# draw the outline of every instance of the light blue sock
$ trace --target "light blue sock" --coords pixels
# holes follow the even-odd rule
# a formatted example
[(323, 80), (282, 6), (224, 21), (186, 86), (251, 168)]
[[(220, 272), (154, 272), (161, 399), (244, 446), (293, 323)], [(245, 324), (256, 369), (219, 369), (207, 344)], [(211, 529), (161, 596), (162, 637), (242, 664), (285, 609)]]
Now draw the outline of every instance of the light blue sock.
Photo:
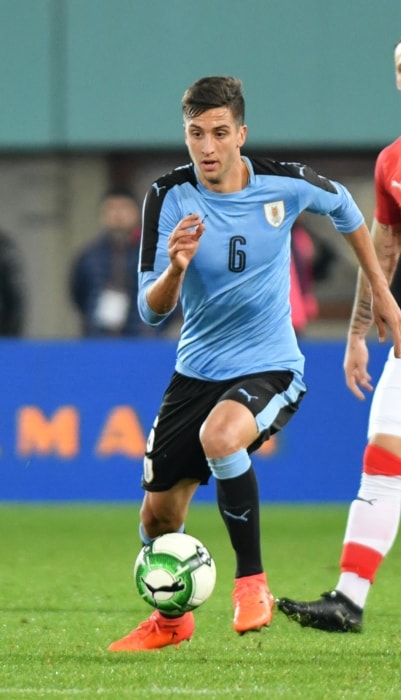
[(249, 456), (247, 450), (244, 448), (230, 455), (220, 458), (207, 458), (207, 461), (212, 472), (216, 479), (231, 479), (241, 475), (248, 471), (251, 465), (251, 461)]
[[(139, 536), (141, 541), (144, 546), (151, 544), (156, 538), (148, 536), (145, 532), (143, 526), (142, 522), (140, 522), (139, 527)], [(179, 533), (183, 533), (185, 529), (185, 525), (184, 523), (178, 528), (177, 532)]]

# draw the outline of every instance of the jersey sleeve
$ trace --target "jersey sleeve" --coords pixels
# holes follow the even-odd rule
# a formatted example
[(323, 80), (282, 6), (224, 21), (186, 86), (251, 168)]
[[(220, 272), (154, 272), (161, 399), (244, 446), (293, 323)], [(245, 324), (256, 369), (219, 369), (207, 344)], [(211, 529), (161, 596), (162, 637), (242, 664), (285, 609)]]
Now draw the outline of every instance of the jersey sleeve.
[[(318, 173), (308, 165), (298, 162), (280, 162), (268, 160), (252, 159), (253, 166), (257, 173), (286, 178), (292, 193), (296, 189), (297, 207), (299, 212), (306, 210), (312, 213), (329, 216), (335, 228), (343, 234), (351, 233), (360, 227), (364, 221), (363, 215), (346, 187)], [(281, 195), (285, 189), (281, 186), (279, 193)]]
[(159, 314), (152, 310), (147, 301), (147, 290), (150, 285), (155, 282), (169, 265), (168, 246), (168, 238), (179, 221), (182, 217), (173, 189), (161, 188), (152, 186), (145, 198), (143, 209), (141, 246), (138, 273), (138, 310), (142, 320), (149, 325), (158, 325), (172, 313), (174, 309), (165, 314)]
[(361, 226), (364, 221), (363, 215), (347, 188), (338, 182), (330, 181), (333, 186), (333, 191), (329, 191), (309, 184), (309, 189), (301, 193), (300, 203), (301, 208), (316, 214), (328, 215), (334, 226), (340, 233), (347, 234), (352, 232)]
[(382, 150), (378, 157), (375, 166), (375, 189), (376, 201), (374, 213), (375, 219), (382, 224), (387, 225), (393, 225), (401, 222), (401, 212), (399, 206), (386, 187), (386, 150)]

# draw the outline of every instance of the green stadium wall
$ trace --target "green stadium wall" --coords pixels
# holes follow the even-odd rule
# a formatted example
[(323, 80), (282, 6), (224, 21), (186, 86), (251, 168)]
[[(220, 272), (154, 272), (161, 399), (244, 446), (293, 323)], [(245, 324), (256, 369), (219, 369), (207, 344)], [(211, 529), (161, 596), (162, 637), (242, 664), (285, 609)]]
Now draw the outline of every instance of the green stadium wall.
[(249, 145), (259, 146), (331, 149), (336, 148), (376, 148), (398, 136), (401, 106), (393, 81), (393, 47), (401, 36), (400, 0), (338, 0), (334, 3), (311, 0), (204, 0), (200, 3), (190, 0), (77, 0), (0, 0), (0, 91), (3, 99), (0, 114), (0, 150), (37, 149), (171, 148), (182, 147), (180, 100), (186, 85), (206, 74), (233, 74), (243, 79), (248, 110)]

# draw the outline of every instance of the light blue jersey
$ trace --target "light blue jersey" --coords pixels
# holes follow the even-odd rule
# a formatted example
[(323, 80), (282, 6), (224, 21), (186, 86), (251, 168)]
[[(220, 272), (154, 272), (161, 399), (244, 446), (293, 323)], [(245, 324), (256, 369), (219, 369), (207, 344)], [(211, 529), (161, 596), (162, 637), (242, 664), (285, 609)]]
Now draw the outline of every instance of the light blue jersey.
[(303, 375), (304, 362), (291, 321), (291, 312), (289, 300), (291, 227), (303, 210), (330, 216), (335, 228), (342, 233), (351, 233), (363, 223), (363, 216), (347, 190), (342, 186), (319, 175), (305, 165), (294, 163), (280, 163), (266, 159), (244, 158), (250, 173), (249, 184), (240, 191), (227, 194), (215, 193), (205, 188), (198, 180), (192, 164), (177, 169), (154, 182), (144, 202), (138, 301), (139, 312), (146, 323), (156, 325), (165, 319), (150, 309), (146, 299), (146, 290), (163, 272), (169, 264), (167, 248), (169, 236), (180, 220), (191, 213), (199, 213), (204, 220), (206, 229), (200, 240), (198, 251), (188, 266), (182, 287), (181, 300), (184, 320), (177, 350), (176, 370), (185, 376), (208, 380), (220, 380), (273, 370), (291, 370), (300, 380)]

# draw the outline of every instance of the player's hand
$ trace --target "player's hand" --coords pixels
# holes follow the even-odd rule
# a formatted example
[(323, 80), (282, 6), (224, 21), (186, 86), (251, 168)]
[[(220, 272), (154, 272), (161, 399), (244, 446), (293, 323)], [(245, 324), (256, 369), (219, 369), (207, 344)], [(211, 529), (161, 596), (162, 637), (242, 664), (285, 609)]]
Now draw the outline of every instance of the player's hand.
[(190, 262), (198, 250), (199, 241), (205, 229), (205, 225), (200, 214), (190, 214), (182, 219), (175, 228), (169, 238), (168, 245), (168, 252), (173, 269), (180, 273), (184, 272), (187, 268)]
[(361, 400), (365, 400), (365, 395), (361, 389), (370, 392), (374, 391), (371, 382), (371, 377), (367, 370), (369, 355), (365, 340), (364, 338), (357, 335), (350, 335), (348, 339), (343, 366), (345, 374), (346, 385), (357, 398)]
[(388, 290), (386, 296), (373, 296), (372, 301), (372, 314), (377, 327), (379, 342), (385, 342), (387, 338), (387, 326), (391, 333), (393, 341), (395, 358), (401, 358), (401, 310), (390, 291)]

